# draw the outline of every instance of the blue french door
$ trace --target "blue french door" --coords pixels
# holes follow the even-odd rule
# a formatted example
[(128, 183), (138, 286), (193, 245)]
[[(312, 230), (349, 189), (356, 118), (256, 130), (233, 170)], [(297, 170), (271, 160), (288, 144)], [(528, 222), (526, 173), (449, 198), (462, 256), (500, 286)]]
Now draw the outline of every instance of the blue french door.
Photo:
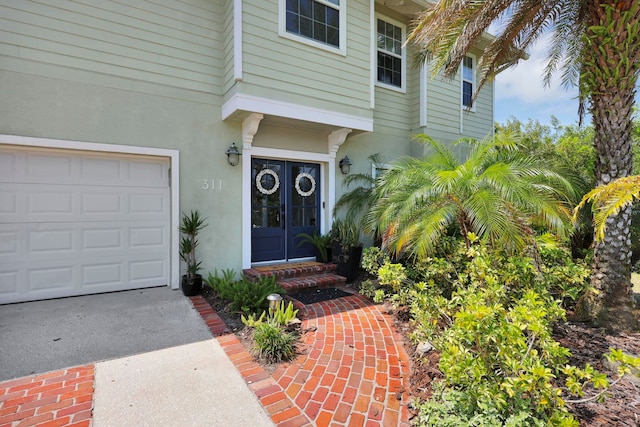
[(320, 165), (311, 163), (293, 162), (253, 158), (252, 166), (252, 262), (287, 260), (315, 256), (315, 247), (307, 243), (300, 245), (300, 240), (297, 236), (301, 233), (313, 234), (319, 233), (320, 221)]

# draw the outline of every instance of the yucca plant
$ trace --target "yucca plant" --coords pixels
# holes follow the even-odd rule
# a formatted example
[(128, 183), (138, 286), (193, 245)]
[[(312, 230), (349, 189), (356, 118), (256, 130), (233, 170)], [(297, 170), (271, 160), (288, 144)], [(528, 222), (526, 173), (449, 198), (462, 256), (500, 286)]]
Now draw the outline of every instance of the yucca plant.
[(197, 260), (196, 255), (196, 249), (198, 245), (197, 235), (207, 225), (204, 218), (203, 219), (197, 210), (193, 210), (188, 214), (183, 214), (179, 230), (182, 234), (179, 247), (179, 252), (180, 258), (186, 263), (186, 273), (183, 277), (182, 282), (182, 288), (185, 295), (190, 296), (195, 295), (200, 291), (202, 284), (202, 280), (201, 275), (197, 274), (201, 267), (202, 262)]
[(179, 230), (182, 235), (180, 243), (180, 256), (186, 265), (186, 274), (189, 278), (193, 278), (201, 268), (201, 261), (197, 261), (195, 252), (198, 245), (197, 235), (207, 225), (204, 218), (202, 218), (197, 210), (192, 210), (189, 215), (183, 213), (182, 221), (180, 225)]

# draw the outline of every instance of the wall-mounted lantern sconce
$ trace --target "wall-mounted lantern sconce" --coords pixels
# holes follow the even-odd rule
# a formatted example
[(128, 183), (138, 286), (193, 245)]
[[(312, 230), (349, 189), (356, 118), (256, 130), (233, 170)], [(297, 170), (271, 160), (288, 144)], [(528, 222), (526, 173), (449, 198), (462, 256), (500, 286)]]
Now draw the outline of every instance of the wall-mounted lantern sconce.
[(350, 168), (352, 164), (348, 156), (345, 156), (339, 163), (340, 171), (341, 169), (342, 174), (349, 174), (350, 170)]
[(231, 143), (233, 144), (226, 150), (226, 154), (228, 158), (228, 163), (232, 166), (234, 166), (238, 165), (241, 153), (239, 151), (235, 143)]

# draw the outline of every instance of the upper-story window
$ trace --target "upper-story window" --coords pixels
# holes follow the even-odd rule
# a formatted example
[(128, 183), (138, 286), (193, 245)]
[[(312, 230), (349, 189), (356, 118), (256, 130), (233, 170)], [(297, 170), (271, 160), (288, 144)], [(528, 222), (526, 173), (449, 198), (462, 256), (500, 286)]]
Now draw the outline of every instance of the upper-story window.
[(294, 35), (307, 39), (310, 43), (320, 47), (324, 46), (333, 49), (337, 49), (343, 51), (344, 38), (342, 33), (344, 30), (344, 12), (342, 9), (346, 0), (284, 0), (285, 6), (284, 14), (285, 32), (280, 34), (287, 36)]
[(462, 62), (462, 104), (464, 107), (471, 108), (473, 107), (472, 102), (474, 90), (475, 82), (475, 75), (474, 58), (470, 56), (465, 56)]
[(405, 50), (403, 46), (404, 35), (405, 29), (403, 25), (385, 18), (378, 17), (377, 22), (377, 84), (397, 90), (404, 90), (405, 86)]

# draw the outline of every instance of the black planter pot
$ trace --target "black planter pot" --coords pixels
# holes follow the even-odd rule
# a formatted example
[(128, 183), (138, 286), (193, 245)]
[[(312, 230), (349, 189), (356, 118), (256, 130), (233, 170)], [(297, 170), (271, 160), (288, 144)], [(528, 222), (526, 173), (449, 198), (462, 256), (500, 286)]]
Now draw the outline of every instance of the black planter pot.
[(322, 257), (319, 250), (316, 247), (316, 262), (324, 263), (328, 263), (331, 262), (332, 258), (332, 248), (330, 247), (326, 248), (327, 258), (326, 260), (322, 259)]
[(347, 256), (343, 255), (339, 256), (336, 263), (337, 267), (336, 273), (342, 276), (347, 278), (347, 282), (353, 282), (357, 277), (359, 270), (362, 256), (363, 246), (358, 246), (356, 247), (350, 247)]
[(202, 284), (202, 275), (197, 274), (193, 277), (189, 277), (185, 275), (182, 276), (181, 284), (181, 288), (185, 296), (193, 296), (197, 295), (201, 292)]

